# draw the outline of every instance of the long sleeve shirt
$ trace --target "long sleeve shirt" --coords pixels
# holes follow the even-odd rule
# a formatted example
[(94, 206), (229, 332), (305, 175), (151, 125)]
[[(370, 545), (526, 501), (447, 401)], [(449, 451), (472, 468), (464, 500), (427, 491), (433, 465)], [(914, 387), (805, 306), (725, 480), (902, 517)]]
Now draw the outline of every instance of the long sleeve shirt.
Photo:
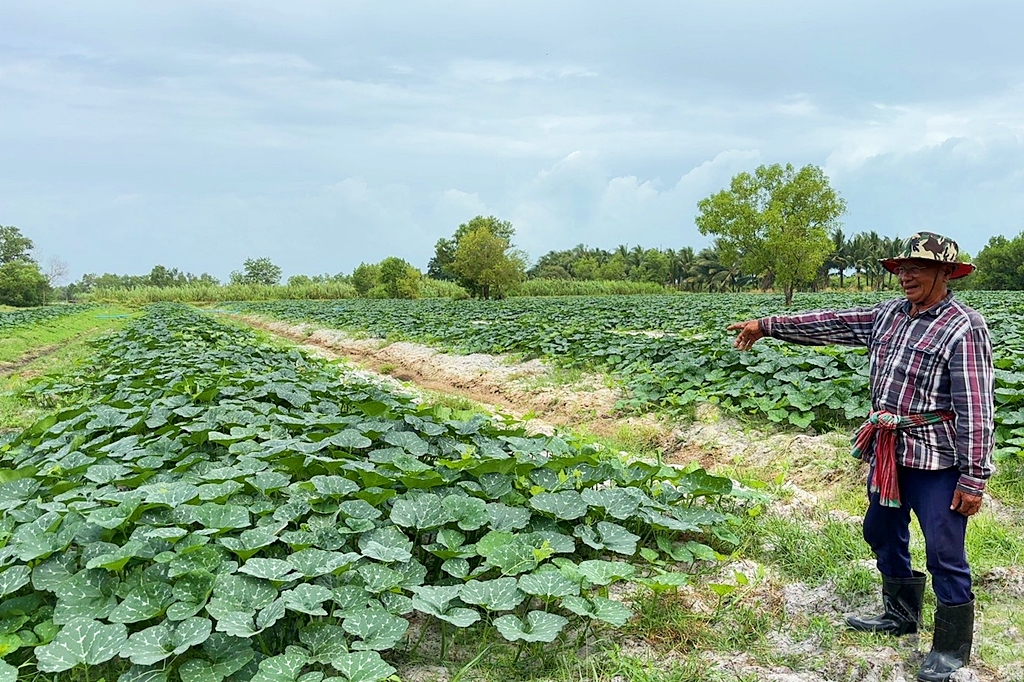
[(955, 419), (897, 431), (897, 462), (907, 467), (934, 470), (957, 466), (961, 472), (958, 489), (979, 495), (993, 471), (992, 460), (994, 417), (992, 348), (988, 328), (982, 316), (953, 297), (952, 293), (936, 305), (911, 317), (909, 300), (895, 299), (867, 308), (765, 317), (759, 321), (766, 336), (803, 345), (837, 344), (868, 347), (872, 410), (884, 410), (901, 416), (936, 411), (952, 411)]

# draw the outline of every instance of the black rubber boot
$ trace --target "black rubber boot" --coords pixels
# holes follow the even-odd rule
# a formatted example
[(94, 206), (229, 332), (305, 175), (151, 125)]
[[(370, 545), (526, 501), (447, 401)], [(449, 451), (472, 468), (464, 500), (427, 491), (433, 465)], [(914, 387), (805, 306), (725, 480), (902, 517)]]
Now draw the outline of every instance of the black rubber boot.
[(912, 578), (894, 578), (882, 575), (882, 595), (884, 612), (877, 616), (864, 618), (855, 616), (847, 617), (847, 623), (853, 630), (882, 633), (900, 636), (917, 632), (921, 614), (921, 608), (924, 594), (926, 577), (923, 573), (914, 571)]
[(953, 606), (945, 605), (939, 602), (936, 609), (934, 634), (932, 648), (925, 660), (917, 678), (921, 682), (947, 682), (954, 672), (968, 664), (972, 646), (975, 603), (972, 593), (972, 600), (964, 604)]

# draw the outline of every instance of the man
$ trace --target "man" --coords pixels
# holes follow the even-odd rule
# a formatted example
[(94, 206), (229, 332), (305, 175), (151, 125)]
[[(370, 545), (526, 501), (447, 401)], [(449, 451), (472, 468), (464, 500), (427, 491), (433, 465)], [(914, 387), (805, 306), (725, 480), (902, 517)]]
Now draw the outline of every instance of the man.
[(855, 437), (854, 455), (870, 462), (869, 505), (863, 524), (864, 537), (874, 552), (882, 579), (883, 613), (874, 617), (849, 617), (846, 622), (855, 630), (887, 633), (898, 636), (918, 631), (926, 575), (912, 570), (909, 549), (910, 509), (917, 515), (926, 543), (927, 563), (937, 600), (932, 648), (917, 677), (923, 682), (944, 681), (968, 662), (973, 639), (974, 599), (964, 543), (968, 517), (980, 510), (985, 483), (992, 473), (993, 413), (993, 374), (991, 342), (983, 317), (954, 298), (946, 283), (972, 273), (974, 265), (958, 262), (957, 242), (937, 234), (922, 231), (909, 237), (898, 257), (880, 261), (887, 270), (897, 275), (905, 296), (867, 308), (769, 317), (730, 325), (727, 329), (739, 331), (734, 347), (745, 351), (764, 336), (804, 345), (843, 344), (869, 347), (872, 412)]

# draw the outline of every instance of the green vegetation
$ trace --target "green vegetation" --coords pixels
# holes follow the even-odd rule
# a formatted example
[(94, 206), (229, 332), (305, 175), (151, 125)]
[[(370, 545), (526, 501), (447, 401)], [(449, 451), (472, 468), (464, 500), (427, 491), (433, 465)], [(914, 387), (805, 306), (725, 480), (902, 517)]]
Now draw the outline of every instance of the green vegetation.
[[(242, 311), (346, 330), (365, 332), (377, 337), (416, 340), (467, 353), (518, 353), (525, 357), (542, 357), (565, 366), (599, 370), (615, 375), (631, 393), (623, 407), (687, 412), (697, 403), (712, 402), (734, 412), (778, 424), (824, 430), (857, 424), (869, 413), (866, 349), (833, 346), (803, 347), (766, 341), (745, 354), (735, 350), (725, 329), (729, 322), (783, 312), (779, 298), (756, 295), (677, 295), (667, 296), (571, 298), (517, 298), (499, 302), (475, 301), (341, 301), (329, 303), (280, 302), (231, 305)], [(987, 317), (995, 353), (998, 459), (1019, 455), (1024, 437), (1024, 337), (1018, 321), (1024, 313), (1024, 296), (1007, 293), (965, 292), (961, 297)], [(882, 299), (880, 294), (799, 294), (794, 301), (801, 310), (869, 305)]]
[(965, 281), (974, 289), (999, 290), (1024, 290), (1024, 231), (1011, 239), (999, 235), (993, 236), (974, 260), (978, 270)]
[(91, 305), (65, 305), (24, 309), (17, 309), (13, 308), (7, 311), (0, 311), (0, 331), (3, 335), (0, 339), (11, 338), (16, 331), (23, 328), (51, 323), (65, 317), (76, 315), (92, 308)]
[[(16, 313), (0, 313), (0, 329), (4, 332), (0, 339), (0, 371), (4, 363), (17, 361), (36, 350), (62, 344), (81, 336), (89, 336), (119, 326), (119, 319), (128, 316), (129, 312), (121, 308), (80, 305), (30, 309)], [(13, 326), (5, 317), (18, 315), (22, 322)]]
[(514, 249), (511, 239), (515, 233), (512, 223), (493, 217), (476, 216), (468, 222), (460, 225), (451, 239), (440, 239), (435, 246), (435, 254), (428, 266), (428, 275), (438, 279), (455, 280), (473, 296), (485, 299), (503, 299), (525, 278), (526, 254)]
[(829, 185), (827, 177), (819, 167), (809, 165), (797, 170), (790, 164), (757, 167), (753, 175), (743, 172), (733, 178), (730, 187), (700, 201), (695, 222), (703, 235), (714, 234), (725, 265), (737, 264), (744, 274), (755, 276), (766, 275), (785, 292), (786, 306), (790, 305), (795, 288), (813, 283), (833, 248), (828, 233), (839, 228), (838, 219), (845, 211), (845, 202)]
[(265, 257), (256, 259), (249, 258), (243, 263), (243, 270), (230, 272), (230, 284), (235, 285), (252, 285), (273, 286), (279, 284), (282, 273), (281, 268), (272, 262), (270, 258)]
[(510, 292), (511, 296), (593, 296), (616, 295), (659, 294), (671, 293), (664, 285), (651, 282), (641, 282), (626, 280), (585, 280), (563, 279), (527, 279)]
[(242, 300), (253, 301), (278, 300), (330, 300), (356, 297), (356, 291), (352, 285), (340, 280), (314, 283), (291, 285), (240, 284), (236, 285), (189, 285), (182, 287), (140, 287), (132, 289), (98, 289), (84, 298), (97, 303), (117, 303), (129, 305), (142, 305), (158, 302), (198, 303)]
[[(57, 407), (58, 403), (35, 396), (31, 390), (40, 375), (58, 375), (73, 370), (93, 354), (90, 342), (108, 331), (119, 329), (127, 323), (129, 317), (118, 309), (105, 309), (82, 305), (19, 311), (19, 315), (30, 315), (35, 312), (65, 311), (63, 316), (48, 318), (43, 322), (16, 327), (8, 327), (0, 338), (0, 432), (27, 427), (44, 413)], [(4, 362), (15, 362), (16, 371), (5, 367)], [(39, 348), (45, 348), (47, 352), (36, 357)]]
[(26, 429), (0, 439), (0, 523), (7, 561), (0, 575), (5, 653), (0, 675), (13, 676), (15, 667), (46, 674), (121, 675), (120, 680), (208, 679), (293, 681), (309, 672), (363, 682), (385, 679), (395, 671), (386, 659), (407, 636), (411, 613), (420, 627), (440, 632), (442, 660), (451, 641), (487, 641), (515, 653), (511, 662), (545, 656), (543, 645), (589, 628), (624, 624), (632, 612), (608, 591), (620, 581), (670, 591), (688, 576), (671, 571), (665, 560), (709, 559), (735, 545), (741, 499), (732, 497), (732, 482), (693, 467), (681, 469), (616, 458), (566, 438), (525, 435), (521, 425), (412, 401), (350, 376), (339, 385), (335, 368), (297, 353), (260, 344), (252, 334), (182, 307), (163, 305), (104, 343), (94, 362), (68, 375), (39, 383), (36, 394), (63, 406)]
[(422, 278), (421, 273), (406, 261), (396, 257), (387, 257), (378, 264), (361, 263), (352, 273), (351, 282), (361, 296), (372, 298), (391, 298), (412, 299), (419, 298)]
[(8, 306), (25, 307), (37, 306), (45, 304), (51, 289), (51, 283), (30, 254), (34, 247), (32, 240), (23, 235), (17, 227), (0, 225), (0, 304)]

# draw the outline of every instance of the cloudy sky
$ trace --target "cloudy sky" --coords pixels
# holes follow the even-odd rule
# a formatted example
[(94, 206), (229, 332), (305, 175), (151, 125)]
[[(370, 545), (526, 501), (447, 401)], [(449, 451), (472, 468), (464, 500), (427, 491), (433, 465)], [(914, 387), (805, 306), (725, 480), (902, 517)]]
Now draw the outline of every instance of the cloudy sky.
[(270, 256), (288, 274), (351, 271), (358, 263), (396, 254), (425, 269), (435, 242), (478, 213), (513, 221), (517, 244), (532, 257), (580, 243), (611, 249), (621, 243), (672, 248), (707, 245), (693, 224), (697, 200), (726, 186), (733, 175), (765, 163), (818, 164), (849, 203), (844, 228), (900, 237), (921, 228), (948, 233), (974, 254), (995, 234), (1014, 236), (1024, 229), (1024, 8), (1018, 0), (931, 0), (832, 2), (813, 0), (613, 1), (453, 0), (123, 1), (59, 2), (0, 2), (0, 224), (17, 226), (36, 243), (37, 256), (62, 258), (75, 278), (86, 272), (147, 273), (156, 263), (225, 278), (248, 257)]

